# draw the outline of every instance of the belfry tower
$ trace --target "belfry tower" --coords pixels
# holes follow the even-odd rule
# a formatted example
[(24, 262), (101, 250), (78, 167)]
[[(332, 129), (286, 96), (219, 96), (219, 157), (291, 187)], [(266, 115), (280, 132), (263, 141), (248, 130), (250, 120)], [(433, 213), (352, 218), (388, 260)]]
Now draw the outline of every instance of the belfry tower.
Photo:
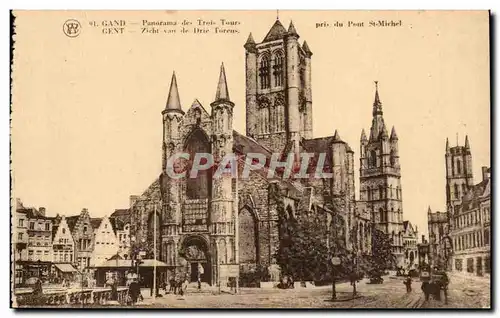
[(311, 83), (311, 59), (312, 53), (305, 40), (301, 46), (298, 41), (299, 35), (291, 21), (287, 31), (278, 19), (274, 24), (261, 43), (255, 43), (251, 32), (244, 46), (246, 51), (246, 134), (274, 152), (298, 150), (300, 138), (312, 139), (312, 106)]
[(375, 82), (376, 88), (372, 112), (372, 123), (368, 139), (363, 128), (361, 135), (360, 146), (360, 201), (365, 201), (367, 208), (371, 210), (372, 214), (372, 220), (376, 225), (377, 228), (387, 234), (392, 239), (394, 253), (397, 257), (398, 263), (403, 261), (403, 221), (401, 175), (398, 148), (399, 139), (393, 126), (389, 136), (383, 116), (382, 104), (379, 96), (378, 87), (378, 82)]

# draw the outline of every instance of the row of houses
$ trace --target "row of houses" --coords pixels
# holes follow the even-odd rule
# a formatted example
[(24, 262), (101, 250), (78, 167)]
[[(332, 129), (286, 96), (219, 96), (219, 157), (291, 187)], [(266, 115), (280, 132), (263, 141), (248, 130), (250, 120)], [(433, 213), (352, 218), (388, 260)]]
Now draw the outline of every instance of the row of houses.
[(130, 241), (130, 218), (129, 209), (117, 210), (108, 217), (92, 218), (87, 208), (83, 208), (79, 215), (66, 216), (58, 214), (54, 217), (48, 216), (45, 208), (25, 207), (21, 201), (17, 198), (15, 212), (13, 216), (12, 233), (13, 252), (12, 256), (16, 271), (16, 283), (21, 283), (30, 277), (47, 277), (52, 276), (54, 269), (63, 272), (84, 271), (114, 258), (129, 259)]
[(432, 211), (429, 206), (428, 213), (428, 222), (430, 253), (433, 265), (457, 272), (480, 276), (489, 275), (491, 270), (491, 167), (482, 167), (482, 176), (480, 183), (474, 183), (472, 169), (472, 156), (469, 141), (466, 137), (464, 146), (450, 147), (447, 139), (445, 156), (446, 164), (446, 199), (447, 203), (446, 212)]

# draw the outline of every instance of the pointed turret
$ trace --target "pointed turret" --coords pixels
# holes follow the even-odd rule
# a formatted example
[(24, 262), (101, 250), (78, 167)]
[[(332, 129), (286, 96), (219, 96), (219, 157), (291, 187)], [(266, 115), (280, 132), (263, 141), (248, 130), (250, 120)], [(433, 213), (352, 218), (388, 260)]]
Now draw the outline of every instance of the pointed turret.
[(251, 52), (255, 51), (256, 45), (256, 44), (253, 38), (252, 33), (250, 33), (246, 42), (244, 46), (244, 47), (247, 51)]
[(446, 138), (446, 154), (449, 154), (450, 153), (450, 149), (449, 142), (448, 138)]
[(429, 204), (428, 209), (428, 214), (432, 214), (432, 211)]
[(222, 62), (220, 70), (220, 74), (216, 93), (215, 101), (230, 101), (227, 85), (226, 77), (225, 72), (224, 65)]
[(398, 137), (396, 133), (395, 127), (393, 125), (391, 132), (391, 134), (390, 139), (393, 140), (398, 140)]
[(367, 141), (367, 137), (364, 129), (363, 127), (361, 134), (360, 141), (363, 142)]
[(374, 101), (373, 106), (373, 116), (380, 115), (382, 115), (383, 114), (382, 109), (382, 104), (379, 97), (378, 86), (378, 81), (375, 81), (376, 89)]
[(302, 47), (303, 50), (308, 58), (310, 58), (313, 54), (310, 49), (306, 41), (304, 41)]
[(291, 21), (288, 29), (287, 34), (289, 36), (296, 36), (294, 37), (299, 38), (299, 36), (294, 26), (293, 21)]
[(336, 129), (333, 137), (333, 141), (334, 143), (337, 142), (343, 142), (339, 135), (338, 131)]
[(469, 140), (468, 139), (468, 135), (466, 135), (465, 140), (465, 147), (466, 149), (470, 149)]
[(175, 71), (174, 71), (172, 75), (171, 83), (168, 97), (166, 105), (165, 111), (178, 111), (183, 112), (181, 108), (180, 98), (179, 96)]

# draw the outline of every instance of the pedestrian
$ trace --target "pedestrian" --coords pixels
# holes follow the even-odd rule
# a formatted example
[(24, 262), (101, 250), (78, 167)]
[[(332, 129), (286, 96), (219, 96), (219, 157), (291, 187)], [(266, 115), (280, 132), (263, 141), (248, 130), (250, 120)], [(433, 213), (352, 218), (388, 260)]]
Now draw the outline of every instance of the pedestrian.
[(410, 293), (412, 290), (411, 286), (412, 282), (411, 276), (409, 275), (408, 275), (404, 282), (404, 285), (405, 283), (407, 293)]
[(430, 292), (429, 288), (430, 290), (430, 285), (428, 281), (424, 281), (423, 283), (422, 281), (422, 284), (421, 288), (424, 293), (425, 297), (425, 300), (428, 301), (429, 299)]
[(130, 284), (129, 285), (129, 294), (131, 298), (132, 304), (138, 303), (137, 302), (141, 293), (139, 283), (136, 281), (138, 280), (134, 278)]
[(199, 272), (197, 278), (198, 287), (199, 291), (201, 288), (201, 275)]

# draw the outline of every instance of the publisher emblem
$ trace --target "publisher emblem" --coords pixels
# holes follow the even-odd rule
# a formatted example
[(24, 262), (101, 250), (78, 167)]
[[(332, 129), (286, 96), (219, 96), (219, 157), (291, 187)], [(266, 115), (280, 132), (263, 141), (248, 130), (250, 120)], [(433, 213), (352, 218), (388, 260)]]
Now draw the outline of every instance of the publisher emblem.
[(63, 28), (64, 34), (69, 37), (76, 37), (80, 34), (81, 30), (81, 26), (78, 20), (70, 19), (64, 23)]

